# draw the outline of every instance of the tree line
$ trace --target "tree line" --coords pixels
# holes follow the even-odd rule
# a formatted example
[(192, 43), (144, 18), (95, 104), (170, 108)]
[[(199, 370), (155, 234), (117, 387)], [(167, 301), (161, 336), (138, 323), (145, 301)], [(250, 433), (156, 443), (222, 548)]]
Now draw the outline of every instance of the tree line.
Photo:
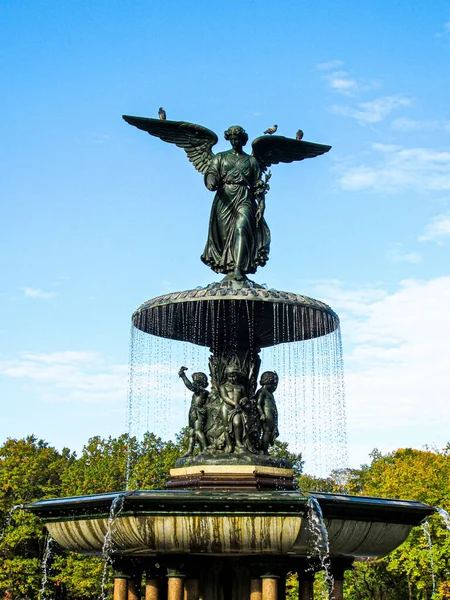
[[(185, 429), (174, 441), (164, 441), (150, 432), (139, 441), (125, 434), (115, 438), (92, 437), (78, 456), (67, 447), (60, 451), (32, 435), (22, 439), (8, 439), (0, 448), (0, 591), (12, 590), (13, 597), (33, 600), (44, 597), (59, 600), (94, 600), (100, 597), (104, 563), (102, 559), (68, 552), (54, 544), (48, 548), (46, 531), (39, 519), (31, 514), (12, 507), (45, 498), (81, 495), (125, 490), (128, 475), (128, 489), (162, 489), (176, 460), (186, 451), (187, 437)], [(276, 455), (288, 459), (293, 465), (300, 489), (415, 500), (450, 510), (450, 445), (442, 449), (400, 449), (385, 455), (375, 450), (371, 455), (371, 462), (359, 468), (333, 472), (328, 478), (320, 479), (303, 474), (303, 462), (300, 454), (291, 453), (286, 443), (278, 442), (273, 450)], [(450, 600), (450, 534), (440, 516), (436, 515), (429, 518), (429, 531), (432, 542), (431, 551), (421, 526), (414, 529), (405, 543), (386, 558), (358, 562), (346, 573), (345, 592), (347, 600), (432, 600)], [(42, 595), (42, 559), (47, 548), (52, 554), (46, 575), (47, 582)], [(294, 575), (288, 578), (288, 599), (297, 597), (297, 582)], [(318, 596), (324, 591), (323, 576), (315, 578)], [(106, 592), (111, 594), (111, 577), (109, 577)]]

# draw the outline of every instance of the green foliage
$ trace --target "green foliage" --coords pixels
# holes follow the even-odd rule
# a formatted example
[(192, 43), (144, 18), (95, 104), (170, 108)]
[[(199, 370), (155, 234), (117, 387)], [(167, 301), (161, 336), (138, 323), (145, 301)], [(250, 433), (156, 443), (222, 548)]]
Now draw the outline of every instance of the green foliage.
[[(7, 525), (8, 515), (14, 505), (29, 503), (43, 498), (81, 495), (126, 490), (127, 467), (130, 471), (129, 489), (162, 489), (169, 476), (169, 470), (186, 449), (186, 431), (182, 430), (175, 442), (164, 442), (152, 433), (147, 433), (141, 442), (124, 434), (117, 438), (107, 438), (93, 437), (87, 442), (78, 458), (66, 448), (60, 453), (43, 441), (31, 436), (21, 440), (8, 440), (0, 449), (0, 522), (5, 523), (4, 534), (0, 540), (0, 589), (11, 587), (16, 595), (36, 598), (41, 585), (42, 575), (42, 563), (46, 542), (46, 531), (38, 518), (21, 510), (14, 511)], [(47, 594), (63, 587), (66, 598), (99, 598), (104, 564), (102, 559), (77, 555), (59, 549), (48, 565)]]
[[(103, 559), (95, 557), (90, 557), (72, 553), (62, 553), (54, 559), (52, 567), (52, 582), (54, 586), (62, 586), (65, 593), (65, 597), (69, 600), (75, 600), (79, 598), (101, 598), (101, 586), (105, 564)], [(107, 594), (112, 592), (112, 570), (108, 565), (105, 580), (106, 580), (105, 593)]]
[(179, 443), (167, 442), (163, 442), (160, 438), (149, 432), (144, 435), (142, 443), (140, 445), (139, 454), (134, 463), (130, 476), (129, 489), (163, 489), (165, 483), (169, 478), (169, 471), (183, 452), (182, 447), (184, 437), (178, 436)]
[(276, 440), (274, 446), (270, 450), (270, 454), (275, 457), (287, 460), (291, 464), (293, 471), (295, 477), (300, 476), (302, 472), (304, 463), (301, 453), (294, 453), (289, 451), (288, 444), (287, 442), (283, 442)]
[[(20, 440), (8, 439), (0, 448), (0, 514), (1, 522), (7, 524), (2, 527), (3, 535), (0, 540), (0, 588), (12, 588), (15, 594), (34, 597), (39, 589), (42, 576), (41, 569), (41, 559), (45, 546), (46, 532), (39, 519), (19, 509), (10, 513), (14, 505), (29, 503), (39, 499), (58, 496), (61, 489), (61, 478), (64, 472), (76, 458), (65, 448), (61, 453), (43, 441), (31, 436)], [(10, 519), (8, 524), (8, 514)]]
[[(416, 500), (450, 510), (450, 447), (446, 446), (443, 450), (426, 450), (401, 449), (384, 455), (374, 449), (371, 463), (348, 473), (348, 487), (351, 492), (371, 496), (397, 498)], [(430, 556), (430, 550), (421, 526), (413, 529), (406, 541), (386, 558), (356, 565), (348, 584), (348, 597), (355, 600), (368, 598), (388, 600), (394, 600), (432, 598), (432, 576)], [(450, 535), (442, 521), (436, 513), (428, 519), (430, 533), (432, 541), (432, 555), (436, 585), (435, 600), (447, 598), (449, 593), (450, 565)]]
[(117, 438), (102, 439), (98, 436), (92, 437), (84, 447), (81, 456), (72, 463), (63, 475), (61, 494), (63, 496), (81, 495), (125, 490), (126, 486), (126, 479), (128, 452), (136, 461), (136, 455), (139, 451), (139, 446), (134, 438), (130, 439), (124, 434)]
[[(89, 440), (78, 458), (66, 448), (60, 452), (43, 441), (30, 436), (21, 440), (8, 440), (0, 448), (0, 517), (3, 523), (14, 505), (31, 502), (43, 498), (118, 491), (126, 489), (127, 466), (130, 472), (128, 489), (161, 489), (168, 478), (169, 470), (187, 448), (187, 435), (184, 429), (174, 441), (165, 442), (150, 432), (140, 442), (125, 435), (115, 438), (95, 437)], [(302, 475), (303, 463), (301, 454), (291, 453), (286, 442), (277, 442), (270, 454), (286, 459), (292, 464), (301, 489), (337, 493), (345, 491), (349, 493), (418, 500), (450, 510), (450, 446), (442, 450), (428, 449), (423, 450), (401, 449), (384, 455), (374, 450), (370, 466), (333, 472), (327, 479)], [(351, 600), (431, 600), (432, 582), (430, 563), (430, 550), (421, 528), (415, 528), (402, 546), (383, 559), (355, 563), (354, 569), (346, 573), (346, 599)], [(15, 595), (30, 598), (38, 598), (42, 577), (41, 564), (46, 542), (46, 533), (39, 520), (29, 513), (16, 509), (0, 538), (0, 588), (12, 587)], [(47, 596), (60, 596), (62, 589), (68, 600), (99, 598), (104, 564), (102, 560), (66, 552), (59, 548), (48, 564)], [(450, 535), (437, 515), (429, 519), (436, 588), (434, 600), (450, 600)], [(287, 577), (287, 598), (298, 597), (298, 582), (295, 574)], [(316, 597), (325, 597), (326, 583), (320, 573), (315, 580)], [(106, 591), (112, 591), (109, 582)]]
[(369, 560), (355, 563), (352, 570), (348, 571), (345, 576), (345, 582), (346, 598), (353, 600), (408, 600), (408, 591), (407, 582), (401, 575), (388, 571), (388, 559), (382, 559), (380, 560)]
[(327, 478), (323, 478), (312, 476), (307, 474), (303, 474), (298, 477), (298, 485), (300, 490), (303, 491), (329, 492), (331, 493), (335, 492), (335, 481), (331, 477)]

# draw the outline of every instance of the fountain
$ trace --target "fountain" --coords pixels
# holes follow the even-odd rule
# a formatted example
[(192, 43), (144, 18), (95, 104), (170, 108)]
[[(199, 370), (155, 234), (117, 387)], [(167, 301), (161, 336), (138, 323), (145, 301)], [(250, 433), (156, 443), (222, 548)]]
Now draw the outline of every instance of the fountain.
[(274, 371), (261, 372), (261, 349), (322, 338), (324, 346), (339, 329), (339, 318), (327, 304), (298, 294), (267, 289), (247, 278), (269, 260), (270, 232), (264, 217), (265, 197), (269, 189), (270, 165), (316, 157), (328, 151), (331, 147), (269, 134), (253, 141), (251, 157), (242, 150), (249, 136), (237, 125), (224, 132), (233, 149), (213, 155), (212, 148), (219, 139), (211, 130), (189, 123), (124, 116), (128, 123), (183, 149), (196, 169), (204, 175), (206, 188), (215, 192), (203, 262), (225, 278), (208, 286), (157, 297), (143, 304), (131, 317), (136, 332), (210, 348), (208, 375), (200, 371), (189, 376), (186, 366), (179, 368), (180, 383), (193, 392), (189, 413), (189, 442), (186, 454), (175, 463), (164, 491), (139, 490), (38, 501), (25, 507), (43, 519), (50, 534), (62, 547), (76, 552), (107, 557), (114, 569), (114, 600), (140, 599), (142, 576), (145, 572), (145, 600), (284, 600), (286, 573), (298, 572), (300, 600), (312, 599), (314, 572), (326, 568), (334, 600), (343, 598), (343, 575), (355, 559), (384, 556), (396, 548), (435, 509), (417, 502), (298, 491), (290, 463), (269, 453), (278, 435), (278, 413), (275, 398), (280, 376)]

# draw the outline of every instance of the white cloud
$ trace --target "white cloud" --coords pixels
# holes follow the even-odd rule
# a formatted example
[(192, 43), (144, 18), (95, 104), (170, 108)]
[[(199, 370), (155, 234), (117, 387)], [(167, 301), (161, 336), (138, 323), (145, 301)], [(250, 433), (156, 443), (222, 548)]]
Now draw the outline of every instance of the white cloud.
[(349, 436), (360, 444), (365, 441), (367, 453), (375, 446), (392, 450), (402, 446), (422, 447), (425, 443), (443, 445), (450, 439), (450, 378), (448, 368), (448, 354), (450, 334), (450, 314), (446, 309), (450, 302), (450, 277), (442, 277), (427, 281), (409, 280), (400, 283), (397, 291), (392, 294), (377, 286), (361, 290), (346, 290), (334, 281), (328, 288), (321, 286), (325, 298), (340, 314), (344, 337)]
[(405, 262), (413, 264), (419, 264), (423, 262), (421, 255), (416, 252), (405, 252), (403, 245), (399, 243), (394, 245), (394, 247), (389, 250), (386, 255), (388, 259), (394, 262)]
[(328, 71), (322, 77), (323, 80), (328, 83), (332, 91), (345, 95), (351, 96), (359, 92), (369, 90), (378, 86), (378, 82), (363, 80), (359, 81), (349, 73), (341, 67), (343, 66), (343, 62), (338, 60), (317, 64), (316, 68), (322, 71)]
[(399, 253), (392, 256), (391, 254), (391, 257), (394, 262), (407, 262), (413, 264), (419, 264), (423, 262), (423, 258), (419, 254), (415, 252), (410, 252), (412, 253), (407, 253), (403, 254)]
[(54, 297), (57, 296), (57, 292), (45, 292), (40, 289), (36, 288), (24, 287), (26, 288), (22, 288), (23, 293), (24, 291), (24, 296), (27, 298), (44, 299), (49, 299)]
[(397, 109), (403, 107), (408, 106), (412, 103), (412, 99), (399, 95), (387, 96), (378, 98), (371, 101), (359, 103), (356, 107), (334, 105), (331, 110), (335, 113), (355, 119), (359, 124), (372, 124), (380, 122)]
[(372, 148), (378, 155), (378, 160), (374, 165), (362, 164), (352, 166), (347, 163), (343, 168), (343, 172), (339, 179), (340, 186), (346, 190), (360, 190), (365, 189), (377, 192), (391, 192), (403, 189), (411, 189), (415, 192), (450, 190), (450, 153), (426, 148), (404, 148), (397, 146), (378, 144), (372, 144)]
[(400, 118), (396, 119), (391, 123), (391, 128), (397, 131), (404, 132), (416, 132), (425, 131), (430, 132), (435, 131), (439, 126), (439, 121), (433, 120), (416, 120), (405, 117)]
[(12, 360), (0, 361), (0, 374), (9, 377), (20, 380), (23, 386), (39, 393), (42, 398), (47, 401), (66, 402), (110, 403), (124, 402), (127, 394), (127, 383), (128, 365), (112, 365), (103, 357), (99, 353), (87, 351), (65, 351), (52, 353), (22, 353), (19, 358)]
[(335, 91), (348, 95), (357, 90), (359, 86), (356, 80), (350, 76), (347, 72), (343, 71), (337, 71), (323, 77), (327, 80), (331, 88)]
[(450, 21), (443, 23), (443, 31), (436, 33), (436, 37), (438, 38), (442, 38), (445, 37), (450, 34)]
[(316, 64), (316, 68), (320, 70), (329, 70), (338, 68), (342, 66), (343, 62), (341, 60), (335, 59), (337, 60), (332, 60), (325, 62)]
[(440, 242), (444, 236), (450, 236), (450, 212), (448, 213), (439, 215), (433, 218), (430, 222), (425, 228), (423, 235), (419, 236), (419, 241), (435, 241)]

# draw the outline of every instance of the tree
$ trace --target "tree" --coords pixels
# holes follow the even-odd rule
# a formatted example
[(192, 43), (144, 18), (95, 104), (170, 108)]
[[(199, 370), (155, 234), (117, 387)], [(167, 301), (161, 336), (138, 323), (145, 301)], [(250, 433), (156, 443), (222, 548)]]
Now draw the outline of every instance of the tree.
[(293, 471), (294, 477), (300, 476), (302, 472), (304, 463), (301, 453), (294, 453), (289, 450), (288, 443), (275, 440), (274, 444), (270, 450), (270, 455), (279, 458), (287, 460), (291, 464)]
[[(433, 586), (433, 573), (436, 587), (435, 599), (445, 598), (449, 591), (450, 553), (450, 541), (449, 532), (437, 514), (428, 518), (429, 533), (432, 544), (431, 550), (422, 527), (414, 528), (405, 542), (387, 557), (379, 561), (372, 561), (363, 566), (358, 564), (352, 576), (352, 590), (349, 597), (360, 598), (357, 592), (369, 584), (380, 594), (384, 588), (383, 598), (392, 597), (390, 578), (397, 582), (394, 589), (403, 591), (396, 591), (395, 600), (431, 597)], [(377, 450), (372, 453), (372, 461), (370, 465), (366, 465), (350, 474), (349, 481), (352, 488), (365, 495), (416, 500), (446, 509), (450, 509), (450, 446), (440, 450), (427, 448), (423, 450), (401, 449), (384, 455)]]
[(44, 552), (46, 541), (46, 531), (39, 519), (28, 513), (21, 510), (12, 511), (14, 506), (29, 503), (40, 499), (59, 496), (61, 491), (61, 477), (65, 470), (74, 460), (74, 455), (66, 448), (60, 453), (45, 442), (32, 435), (22, 439), (8, 439), (0, 448), (0, 504), (1, 522), (5, 523), (3, 533), (0, 540), (0, 587), (13, 589), (14, 593), (26, 596), (35, 596), (42, 578), (41, 565), (41, 558)]
[(89, 439), (87, 443), (83, 448), (81, 456), (72, 462), (62, 477), (62, 496), (93, 494), (115, 491), (122, 491), (126, 489), (127, 472), (128, 466), (132, 467), (136, 461), (140, 450), (139, 445), (135, 438), (130, 438), (126, 433), (116, 438), (103, 439), (98, 436)]

